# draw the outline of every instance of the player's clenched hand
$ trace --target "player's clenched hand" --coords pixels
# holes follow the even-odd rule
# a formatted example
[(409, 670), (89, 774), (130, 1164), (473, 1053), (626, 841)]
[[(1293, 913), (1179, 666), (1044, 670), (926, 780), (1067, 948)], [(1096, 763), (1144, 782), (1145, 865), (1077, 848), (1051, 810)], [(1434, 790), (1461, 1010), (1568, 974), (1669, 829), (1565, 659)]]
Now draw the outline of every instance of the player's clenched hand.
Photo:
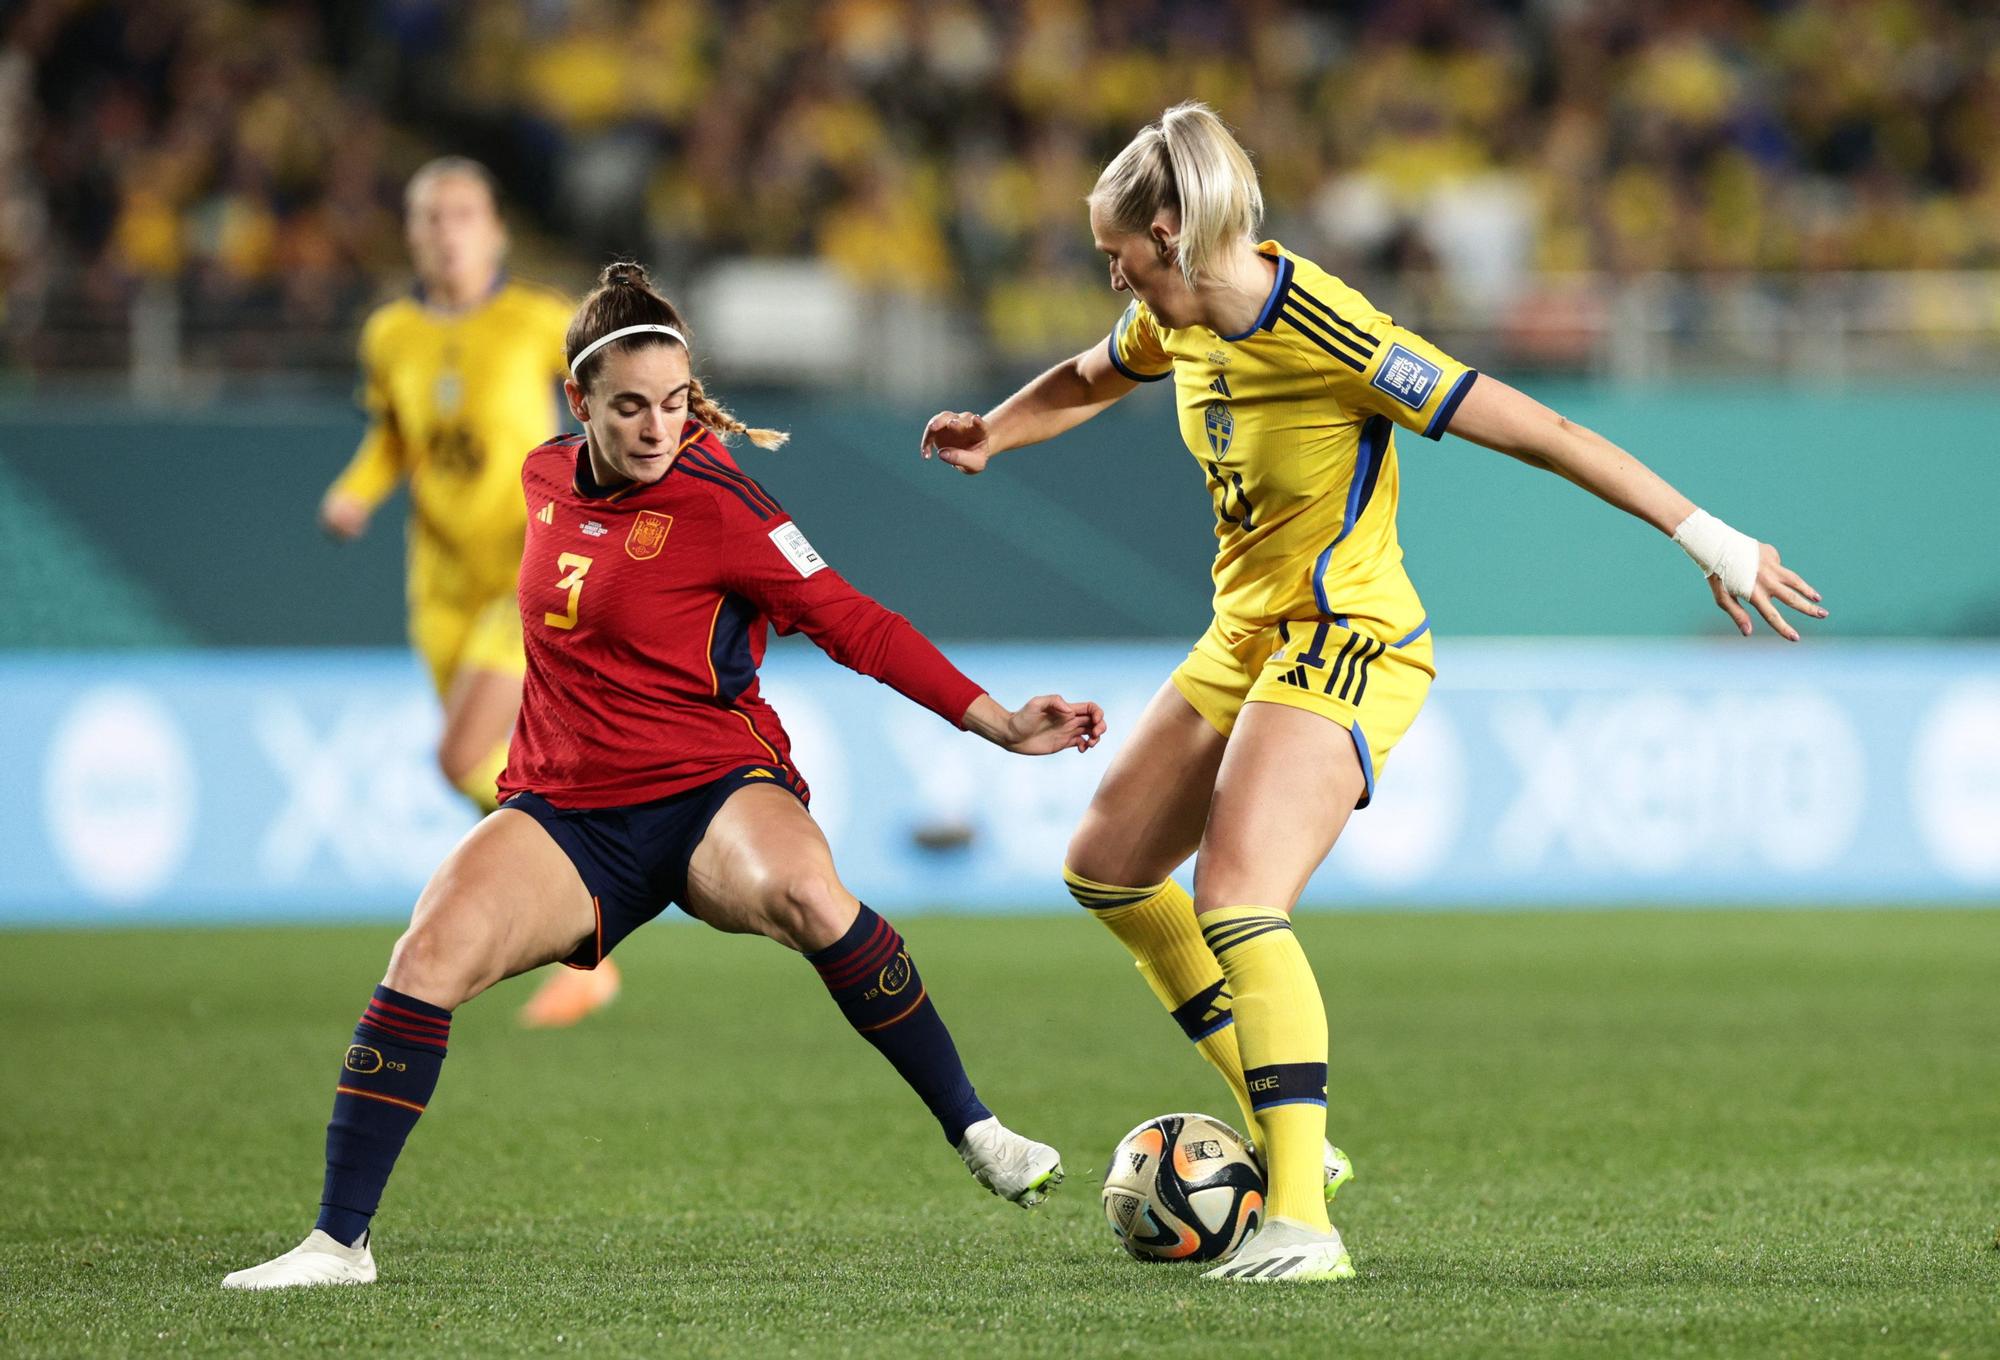
[(922, 436), (920, 453), (927, 459), (935, 456), (969, 476), (984, 471), (991, 453), (987, 425), (980, 415), (969, 412), (940, 412), (927, 423)]
[(966, 713), (963, 726), (994, 743), (1018, 754), (1043, 755), (1067, 749), (1087, 751), (1097, 744), (1107, 728), (1101, 707), (1095, 703), (1069, 701), (1055, 695), (1038, 696), (1011, 712), (983, 693)]
[[(1795, 572), (1782, 565), (1778, 551), (1772, 544), (1762, 543), (1759, 547), (1759, 561), (1754, 588), (1746, 597), (1751, 605), (1782, 638), (1796, 642), (1801, 637), (1776, 608), (1780, 603), (1804, 616), (1823, 619), (1829, 616), (1829, 611), (1822, 606), (1820, 594)], [(1752, 635), (1753, 625), (1750, 616), (1738, 599), (1727, 591), (1717, 574), (1706, 578), (1716, 602), (1731, 618), (1744, 636)]]
[(372, 515), (372, 507), (358, 498), (337, 492), (329, 492), (322, 501), (319, 512), (320, 526), (329, 536), (341, 541), (350, 541), (359, 537), (366, 529)]

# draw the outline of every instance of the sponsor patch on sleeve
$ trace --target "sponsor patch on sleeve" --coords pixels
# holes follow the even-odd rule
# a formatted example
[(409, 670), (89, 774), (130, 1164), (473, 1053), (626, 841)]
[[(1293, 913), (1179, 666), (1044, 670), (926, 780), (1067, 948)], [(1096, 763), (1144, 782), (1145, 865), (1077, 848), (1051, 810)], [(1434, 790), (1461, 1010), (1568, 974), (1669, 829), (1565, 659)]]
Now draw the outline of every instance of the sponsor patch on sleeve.
[(771, 532), (769, 536), (772, 542), (800, 573), (802, 577), (809, 577), (828, 565), (811, 545), (795, 522), (788, 522)]
[(1414, 410), (1421, 410), (1442, 378), (1441, 369), (1438, 365), (1408, 350), (1400, 344), (1394, 344), (1382, 360), (1371, 384)]

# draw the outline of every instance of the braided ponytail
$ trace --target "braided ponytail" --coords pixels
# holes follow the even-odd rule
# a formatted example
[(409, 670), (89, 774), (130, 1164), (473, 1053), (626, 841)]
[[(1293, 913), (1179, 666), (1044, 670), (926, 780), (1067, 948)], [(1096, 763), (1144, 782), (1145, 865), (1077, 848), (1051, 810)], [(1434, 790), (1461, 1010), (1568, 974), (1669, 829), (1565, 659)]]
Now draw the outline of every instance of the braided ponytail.
[(789, 433), (774, 429), (748, 426), (708, 396), (699, 378), (691, 380), (689, 398), (690, 414), (703, 425), (717, 433), (725, 442), (737, 433), (745, 434), (755, 446), (768, 450), (774, 450), (789, 442)]

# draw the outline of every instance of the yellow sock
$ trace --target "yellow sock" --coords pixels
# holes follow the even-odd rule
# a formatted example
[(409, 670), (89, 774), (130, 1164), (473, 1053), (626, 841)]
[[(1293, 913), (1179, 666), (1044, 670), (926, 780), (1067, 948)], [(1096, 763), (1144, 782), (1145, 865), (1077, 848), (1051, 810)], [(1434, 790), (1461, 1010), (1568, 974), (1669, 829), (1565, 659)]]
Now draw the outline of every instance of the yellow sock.
[(1121, 887), (1095, 883), (1064, 869), (1064, 878), (1073, 896), (1115, 935), (1135, 957), (1142, 978), (1209, 1063), (1221, 1074), (1237, 1099), (1245, 1136), (1263, 1145), (1244, 1079), (1229, 991), (1219, 964), (1204, 942), (1187, 892), (1171, 879), (1151, 887)]
[(492, 751), (463, 777), (457, 786), (460, 792), (477, 805), (483, 814), (493, 812), (498, 806), (497, 782), (507, 762), (510, 740), (504, 740), (495, 746)]
[(1323, 1190), (1328, 1034), (1323, 1003), (1313, 973), (1285, 912), (1262, 906), (1233, 906), (1210, 911), (1199, 917), (1203, 937), (1219, 962), (1232, 994), (1246, 1082), (1263, 1138), (1260, 1144), (1268, 1182), (1268, 1212), (1325, 1232), (1329, 1227)]

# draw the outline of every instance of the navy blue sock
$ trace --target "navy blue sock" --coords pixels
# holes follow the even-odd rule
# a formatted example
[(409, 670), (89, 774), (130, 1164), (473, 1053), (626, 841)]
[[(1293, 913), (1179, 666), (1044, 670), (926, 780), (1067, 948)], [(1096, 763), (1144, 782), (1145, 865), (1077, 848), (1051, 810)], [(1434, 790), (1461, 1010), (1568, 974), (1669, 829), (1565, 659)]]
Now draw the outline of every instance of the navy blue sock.
[(354, 1245), (368, 1229), (387, 1180), (406, 1139), (433, 1094), (446, 1053), (451, 1012), (378, 985), (345, 1053), (326, 1139), (326, 1171), (317, 1227), (344, 1244)]
[(835, 944), (806, 955), (852, 1026), (884, 1055), (937, 1118), (949, 1143), (956, 1147), (968, 1125), (990, 1117), (990, 1112), (979, 1100), (962, 1065), (949, 1032), (933, 1004), (898, 931), (864, 904), (851, 929)]

